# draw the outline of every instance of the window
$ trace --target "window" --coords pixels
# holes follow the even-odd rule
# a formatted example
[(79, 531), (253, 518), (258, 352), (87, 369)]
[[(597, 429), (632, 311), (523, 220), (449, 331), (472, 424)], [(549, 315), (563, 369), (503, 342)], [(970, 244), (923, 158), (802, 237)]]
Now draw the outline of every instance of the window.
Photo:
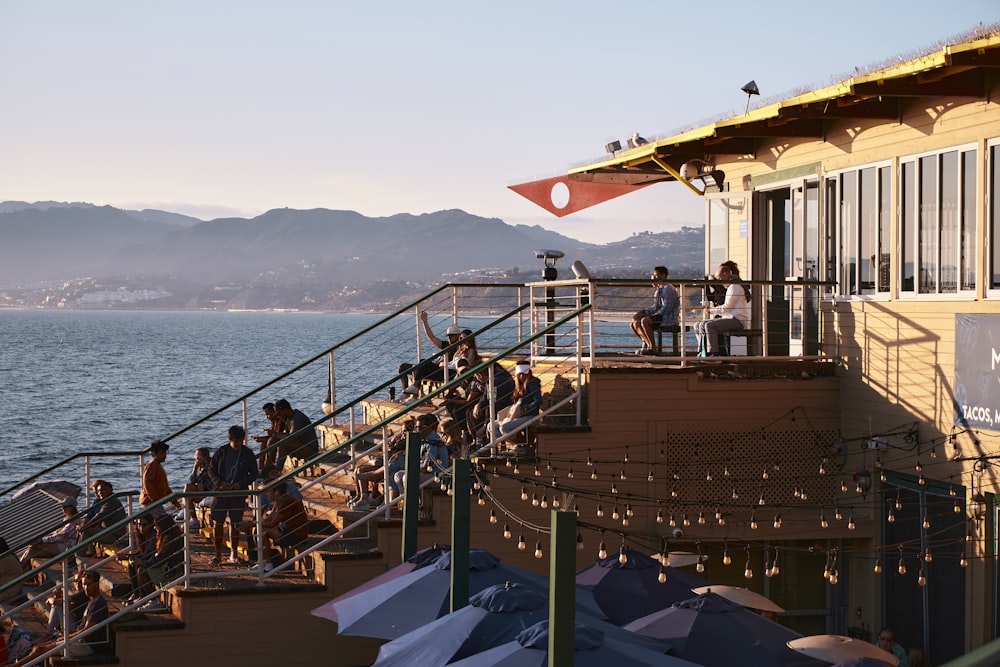
[(900, 209), (901, 217), (901, 247), (900, 288), (903, 293), (936, 294), (952, 294), (975, 289), (976, 184), (976, 151), (970, 149), (947, 151), (908, 159), (901, 162)]
[(990, 289), (1000, 289), (1000, 168), (998, 164), (1000, 160), (1000, 142), (989, 147), (989, 178), (987, 186), (989, 193), (989, 207), (987, 213), (987, 217), (990, 233), (990, 246), (991, 250), (990, 263)]
[(887, 164), (842, 172), (826, 180), (827, 212), (828, 236), (828, 249), (831, 265), (837, 267), (838, 293), (843, 296), (888, 293), (890, 272), (891, 174)]

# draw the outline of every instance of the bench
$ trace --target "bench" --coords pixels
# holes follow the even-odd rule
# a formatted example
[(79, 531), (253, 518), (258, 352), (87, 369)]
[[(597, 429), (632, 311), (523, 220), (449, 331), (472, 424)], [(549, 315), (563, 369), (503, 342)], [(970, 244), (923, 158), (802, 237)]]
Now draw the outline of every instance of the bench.
[(747, 356), (750, 352), (750, 339), (758, 339), (763, 343), (763, 329), (742, 329), (740, 330), (735, 330), (719, 332), (719, 342), (723, 352), (722, 356)]
[(676, 324), (674, 325), (657, 328), (654, 331), (656, 339), (657, 348), (657, 352), (662, 352), (663, 348), (663, 333), (671, 334), (672, 340), (672, 354), (675, 356), (679, 355), (679, 351), (683, 336), (680, 325)]

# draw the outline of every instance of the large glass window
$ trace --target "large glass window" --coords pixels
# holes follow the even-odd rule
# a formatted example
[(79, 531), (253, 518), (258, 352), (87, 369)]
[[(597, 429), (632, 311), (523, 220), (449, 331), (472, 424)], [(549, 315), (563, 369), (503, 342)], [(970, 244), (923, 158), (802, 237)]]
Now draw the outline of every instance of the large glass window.
[[(976, 256), (975, 249), (976, 227), (976, 152), (972, 150), (952, 150), (902, 161), (900, 207), (902, 223), (901, 244), (902, 253), (901, 291), (924, 294), (952, 294), (975, 289)], [(909, 270), (910, 261), (916, 266), (916, 276)]]
[[(834, 230), (839, 241), (835, 256), (839, 257), (838, 293), (843, 296), (876, 294), (889, 291), (891, 247), (890, 243), (891, 199), (891, 174), (888, 166), (873, 166), (855, 170), (845, 171), (826, 180), (828, 234)], [(831, 230), (828, 226), (835, 221), (835, 228)]]
[(990, 272), (990, 289), (1000, 289), (1000, 165), (1000, 143), (991, 146), (989, 157), (990, 172), (988, 185), (989, 191), (989, 209), (987, 213), (990, 232), (991, 261)]

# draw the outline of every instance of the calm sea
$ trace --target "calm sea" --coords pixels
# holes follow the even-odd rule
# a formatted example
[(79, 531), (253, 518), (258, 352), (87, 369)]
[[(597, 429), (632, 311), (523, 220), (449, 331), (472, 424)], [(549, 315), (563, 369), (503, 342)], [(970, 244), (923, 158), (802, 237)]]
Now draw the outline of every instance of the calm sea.
[[(76, 452), (140, 450), (156, 438), (167, 436), (379, 319), (376, 315), (315, 314), (300, 313), (136, 312), (110, 311), (0, 310), (0, 490)], [(167, 470), (175, 489), (179, 489), (191, 466), (186, 453), (182, 460), (168, 460)], [(119, 490), (138, 487), (133, 468), (123, 465), (117, 480), (109, 474)], [(314, 419), (322, 413), (318, 406), (299, 406)]]

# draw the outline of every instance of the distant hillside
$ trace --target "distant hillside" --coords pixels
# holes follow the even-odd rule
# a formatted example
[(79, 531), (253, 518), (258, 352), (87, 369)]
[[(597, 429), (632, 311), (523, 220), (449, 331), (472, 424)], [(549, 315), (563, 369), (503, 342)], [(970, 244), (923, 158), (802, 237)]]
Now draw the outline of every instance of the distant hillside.
[(703, 275), (703, 230), (694, 227), (660, 234), (642, 234), (599, 247), (534, 226), (512, 226), (496, 218), (483, 218), (458, 210), (370, 218), (353, 211), (276, 209), (253, 218), (221, 218), (205, 221), (164, 211), (129, 211), (87, 204), (3, 202), (0, 208), (0, 288), (6, 289), (66, 283), (60, 295), (49, 293), (44, 301), (78, 299), (86, 289), (141, 289), (143, 294), (168, 293), (187, 308), (220, 303), (220, 288), (241, 294), (241, 307), (291, 307), (303, 300), (325, 299), (333, 308), (344, 306), (331, 295), (357, 291), (341, 288), (366, 285), (364, 292), (404, 292), (444, 281), (506, 275), (531, 276), (543, 268), (533, 249), (554, 247), (567, 255), (556, 266), (564, 277), (573, 261), (582, 260), (597, 277), (640, 277), (657, 264), (666, 264), (677, 278)]

